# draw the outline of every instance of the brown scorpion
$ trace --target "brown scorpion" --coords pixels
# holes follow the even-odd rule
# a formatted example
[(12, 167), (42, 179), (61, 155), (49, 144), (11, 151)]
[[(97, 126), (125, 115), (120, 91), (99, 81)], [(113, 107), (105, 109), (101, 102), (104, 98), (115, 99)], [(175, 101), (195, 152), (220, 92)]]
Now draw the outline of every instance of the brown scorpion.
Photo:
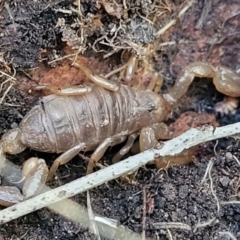
[[(57, 89), (50, 86), (48, 87), (54, 94), (45, 97), (41, 100), (40, 104), (34, 107), (25, 117), (20, 124), (19, 128), (11, 130), (4, 134), (0, 143), (0, 162), (3, 167), (6, 159), (5, 153), (16, 154), (21, 152), (27, 147), (38, 151), (62, 153), (54, 162), (49, 171), (43, 159), (31, 158), (25, 162), (23, 167), (24, 185), (22, 191), (25, 198), (28, 198), (34, 195), (40, 190), (40, 186), (53, 177), (59, 165), (65, 164), (69, 161), (81, 151), (93, 151), (88, 164), (87, 173), (91, 173), (95, 162), (100, 160), (109, 146), (113, 146), (123, 142), (127, 139), (126, 144), (114, 157), (115, 161), (121, 159), (131, 148), (137, 136), (139, 136), (140, 150), (143, 151), (154, 146), (161, 137), (167, 133), (166, 126), (162, 123), (166, 118), (170, 111), (173, 104), (184, 94), (195, 77), (205, 77), (212, 78), (217, 90), (229, 96), (240, 97), (240, 78), (232, 71), (224, 67), (216, 67), (204, 62), (196, 62), (188, 66), (183, 70), (172, 89), (168, 93), (161, 95), (149, 90), (145, 91), (137, 90), (124, 85), (120, 86), (110, 82), (103, 77), (95, 75), (86, 67), (77, 65), (85, 74), (89, 79), (95, 83), (95, 87), (76, 87), (61, 89)], [(5, 186), (0, 189), (0, 195), (1, 203), (5, 205), (10, 205), (22, 200), (22, 196), (17, 188)], [(133, 67), (130, 62), (127, 71), (130, 75)]]

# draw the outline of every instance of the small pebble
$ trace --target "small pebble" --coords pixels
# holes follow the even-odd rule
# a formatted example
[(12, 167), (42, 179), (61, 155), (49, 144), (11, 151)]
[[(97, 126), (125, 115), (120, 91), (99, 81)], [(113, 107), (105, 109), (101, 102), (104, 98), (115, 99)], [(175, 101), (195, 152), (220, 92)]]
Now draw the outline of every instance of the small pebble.
[(18, 124), (15, 122), (14, 122), (9, 126), (13, 129), (14, 129), (18, 127)]
[(225, 157), (230, 160), (234, 158), (233, 157), (232, 153), (228, 152), (226, 152)]
[(230, 181), (228, 177), (224, 176), (222, 177), (221, 177), (219, 181), (220, 181), (220, 182), (223, 187), (227, 187), (228, 186)]
[(184, 199), (185, 198), (188, 196), (188, 186), (186, 185), (182, 185), (184, 186), (180, 186), (179, 190), (179, 194), (178, 194), (180, 198)]

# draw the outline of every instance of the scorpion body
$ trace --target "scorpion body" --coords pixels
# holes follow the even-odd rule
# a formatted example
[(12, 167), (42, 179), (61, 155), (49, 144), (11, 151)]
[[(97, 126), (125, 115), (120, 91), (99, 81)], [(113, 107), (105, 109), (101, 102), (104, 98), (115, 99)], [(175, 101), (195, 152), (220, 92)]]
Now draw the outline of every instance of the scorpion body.
[(128, 135), (152, 124), (162, 122), (170, 110), (170, 106), (162, 96), (150, 91), (138, 91), (126, 86), (121, 86), (120, 90), (116, 92), (112, 92), (96, 86), (90, 93), (82, 96), (71, 96), (65, 97), (53, 95), (46, 96), (42, 99), (40, 104), (34, 107), (20, 124), (21, 133), (20, 138), (22, 143), (32, 149), (44, 152), (54, 152), (59, 153), (64, 152), (81, 143), (85, 144), (85, 151), (93, 150), (109, 136), (120, 135)]

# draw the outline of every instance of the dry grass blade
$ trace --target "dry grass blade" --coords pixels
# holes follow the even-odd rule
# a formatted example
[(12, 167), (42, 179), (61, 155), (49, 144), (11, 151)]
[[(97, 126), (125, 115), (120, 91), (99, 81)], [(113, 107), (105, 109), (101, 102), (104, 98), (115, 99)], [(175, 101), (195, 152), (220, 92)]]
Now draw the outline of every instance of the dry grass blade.
[(177, 18), (173, 19), (167, 23), (164, 27), (159, 30), (158, 31), (155, 35), (157, 38), (164, 34), (169, 28), (176, 24), (178, 19), (182, 17), (186, 12), (195, 2), (195, 0), (189, 0), (191, 1), (186, 1), (187, 3), (179, 12), (177, 16)]
[(95, 218), (92, 208), (91, 203), (90, 194), (88, 190), (87, 193), (87, 206), (88, 214), (90, 222), (90, 228), (89, 228), (92, 233), (94, 233), (97, 239), (97, 240), (101, 240), (101, 239), (97, 225), (94, 220)]
[(231, 200), (233, 201), (224, 201), (220, 203), (223, 205), (236, 204), (240, 204), (240, 201), (236, 200)]
[(153, 226), (157, 229), (181, 229), (191, 231), (192, 229), (190, 225), (179, 222), (156, 222), (158, 223), (153, 223)]
[(218, 233), (220, 234), (218, 235), (223, 236), (227, 236), (231, 239), (233, 240), (237, 240), (237, 239), (231, 232), (225, 231), (223, 231)]
[(216, 220), (216, 218), (212, 218), (214, 219), (210, 219), (204, 222), (200, 222), (195, 226), (194, 231), (195, 232), (198, 230), (196, 229), (203, 228), (210, 225), (216, 224), (220, 221)]
[(14, 67), (13, 69), (14, 71), (13, 76), (11, 76), (2, 71), (0, 71), (0, 77), (5, 76), (8, 78), (3, 82), (1, 83), (0, 88), (0, 93), (2, 92), (3, 88), (3, 86), (7, 83), (9, 83), (9, 85), (6, 89), (2, 95), (2, 97), (0, 99), (0, 105), (2, 104), (5, 98), (11, 89), (14, 85), (16, 81), (15, 74), (16, 76), (16, 71)]

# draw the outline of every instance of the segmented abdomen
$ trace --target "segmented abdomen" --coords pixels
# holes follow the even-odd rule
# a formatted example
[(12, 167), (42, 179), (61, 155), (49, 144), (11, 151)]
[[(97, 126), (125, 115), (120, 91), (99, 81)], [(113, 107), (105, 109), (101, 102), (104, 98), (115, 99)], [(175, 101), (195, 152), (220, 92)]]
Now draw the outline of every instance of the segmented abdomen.
[(53, 95), (47, 97), (43, 100), (46, 116), (51, 124), (49, 135), (54, 134), (50, 137), (56, 138), (56, 152), (63, 152), (69, 149), (78, 143), (85, 143), (87, 147), (87, 150), (92, 150), (106, 138), (117, 134), (123, 132), (129, 133), (134, 131), (136, 127), (135, 114), (135, 99), (136, 95), (134, 90), (126, 86), (122, 86), (120, 91), (116, 92), (111, 92), (101, 88), (96, 87), (88, 94), (81, 96), (62, 97)]

